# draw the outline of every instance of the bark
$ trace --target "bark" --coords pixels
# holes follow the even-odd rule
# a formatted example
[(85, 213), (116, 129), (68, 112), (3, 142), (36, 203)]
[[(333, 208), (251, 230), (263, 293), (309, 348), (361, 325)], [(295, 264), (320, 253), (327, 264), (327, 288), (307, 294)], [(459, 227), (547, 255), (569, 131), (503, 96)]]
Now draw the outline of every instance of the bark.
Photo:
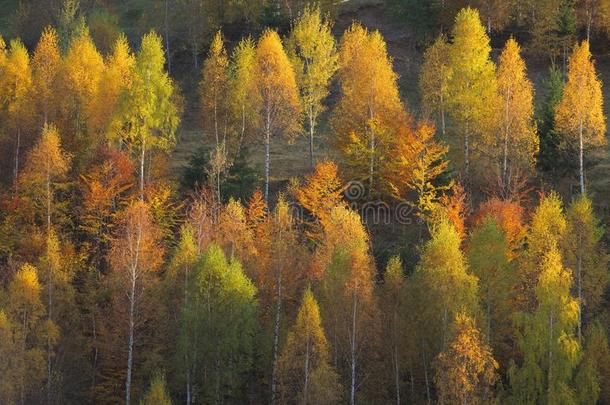
[(313, 107), (310, 107), (309, 112), (309, 147), (310, 167), (313, 172), (314, 166), (314, 141), (315, 123), (315, 119), (313, 109)]
[(303, 400), (303, 404), (306, 405), (308, 404), (308, 398), (309, 376), (309, 368), (310, 344), (309, 327), (309, 323), (306, 326), (306, 348), (304, 377)]
[(169, 32), (169, 21), (168, 16), (169, 0), (165, 0), (165, 8), (164, 23), (165, 43), (167, 59), (167, 66), (168, 74), (172, 75), (171, 74), (171, 55), (170, 51)]
[(16, 191), (17, 189), (19, 169), (19, 161), (21, 137), (21, 132), (19, 128), (17, 131), (16, 149), (15, 154), (14, 179), (15, 189)]
[(582, 230), (577, 237), (579, 237), (578, 246), (577, 271), (577, 279), (578, 301), (578, 328), (577, 330), (579, 343), (582, 343), (582, 303), (583, 299), (582, 288)]
[(270, 158), (270, 148), (271, 126), (271, 115), (268, 106), (267, 108), (267, 112), (265, 138), (265, 169), (264, 167), (265, 175), (265, 193), (264, 191), (265, 202), (268, 203), (269, 201), (269, 180)]
[(583, 121), (581, 117), (579, 128), (579, 170), (580, 184), (580, 188), (581, 194), (585, 194), (584, 171), (584, 156), (583, 133)]
[(271, 403), (274, 404), (276, 400), (277, 386), (277, 372), (279, 348), (279, 339), (281, 319), (282, 301), (282, 272), (281, 267), (278, 269), (277, 280), (277, 291), (278, 295), (277, 299), (275, 321), (274, 325), (273, 348), (273, 363), (272, 370), (271, 393)]
[(141, 152), (140, 161), (140, 199), (144, 201), (144, 190), (145, 168), (145, 140), (143, 137), (142, 140)]
[(350, 352), (351, 356), (350, 361), (351, 374), (350, 389), (350, 405), (355, 405), (356, 383), (357, 355), (357, 347), (356, 340), (357, 336), (356, 331), (357, 298), (356, 290), (352, 292), (352, 322), (350, 342)]

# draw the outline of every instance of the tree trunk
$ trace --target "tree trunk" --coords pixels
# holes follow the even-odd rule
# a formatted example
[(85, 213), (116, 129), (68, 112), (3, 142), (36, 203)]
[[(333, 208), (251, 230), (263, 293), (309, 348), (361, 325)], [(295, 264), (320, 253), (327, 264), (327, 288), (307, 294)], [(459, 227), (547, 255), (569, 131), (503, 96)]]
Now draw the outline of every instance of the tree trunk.
[(309, 323), (306, 323), (306, 344), (305, 363), (304, 376), (303, 399), (303, 405), (308, 405), (308, 398), (309, 376), (309, 368), (310, 346)]
[(171, 75), (171, 55), (170, 51), (169, 32), (168, 7), (169, 9), (169, 0), (165, 0), (165, 8), (164, 23), (165, 43), (167, 59), (167, 66), (168, 74)]
[(144, 195), (145, 163), (145, 141), (143, 137), (142, 142), (141, 150), (140, 163), (140, 200), (144, 201)]
[(277, 291), (278, 295), (277, 298), (275, 322), (274, 326), (273, 347), (273, 361), (272, 370), (271, 393), (271, 403), (274, 404), (276, 400), (277, 384), (277, 366), (279, 350), (279, 339), (281, 319), (282, 291), (282, 272), (281, 267), (278, 268), (277, 281)]
[(581, 194), (585, 194), (584, 171), (584, 156), (583, 133), (583, 123), (581, 118), (579, 126), (579, 170), (580, 184), (580, 188)]
[(131, 290), (129, 296), (129, 330), (128, 353), (127, 369), (126, 384), (126, 405), (130, 405), (131, 395), (131, 387), (132, 373), (133, 357), (134, 335), (134, 329), (135, 321), (134, 323), (135, 309), (135, 291), (136, 281), (135, 277), (132, 277)]
[(270, 113), (268, 110), (267, 115), (267, 119), (265, 135), (265, 169), (264, 167), (265, 175), (265, 191), (264, 193), (265, 201), (268, 205), (269, 201), (269, 182), (270, 160), (270, 144), (271, 130)]
[(315, 123), (315, 119), (313, 115), (313, 109), (314, 108), (310, 107), (309, 116), (309, 151), (310, 163), (310, 167), (313, 172), (314, 169), (314, 139)]
[(425, 346), (422, 339), (422, 356), (424, 371), (425, 382), (427, 401), (429, 405), (431, 402), (430, 385), (428, 375), (428, 371), (426, 355)]
[(582, 290), (582, 231), (580, 231), (578, 237), (579, 237), (578, 244), (577, 272), (577, 279), (578, 301), (578, 327), (577, 331), (579, 343), (582, 343), (582, 303), (583, 299)]
[(350, 405), (355, 405), (356, 383), (357, 356), (356, 331), (357, 298), (355, 289), (352, 293), (352, 322), (350, 342), (350, 349), (351, 354), (350, 363), (351, 370), (350, 393)]
[(470, 125), (466, 124), (465, 138), (464, 143), (464, 174), (465, 184), (467, 188), (468, 188), (470, 182), (469, 169), (470, 164), (469, 157), (470, 159), (469, 130), (469, 126)]
[(19, 161), (21, 137), (21, 132), (19, 128), (18, 127), (17, 133), (16, 148), (15, 155), (14, 176), (15, 191), (16, 190), (17, 190), (18, 181), (19, 165)]

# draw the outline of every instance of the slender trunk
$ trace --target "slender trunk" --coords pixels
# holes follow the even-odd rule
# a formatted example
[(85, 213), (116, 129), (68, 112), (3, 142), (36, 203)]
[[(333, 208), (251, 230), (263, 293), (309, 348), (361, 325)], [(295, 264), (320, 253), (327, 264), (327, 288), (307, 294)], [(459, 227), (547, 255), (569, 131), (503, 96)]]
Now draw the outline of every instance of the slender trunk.
[(96, 385), (97, 362), (98, 358), (97, 337), (97, 332), (95, 314), (93, 314), (92, 317), (92, 328), (93, 346), (94, 354), (93, 358), (92, 375), (92, 384), (91, 388), (94, 389)]
[(427, 401), (429, 404), (431, 403), (430, 386), (428, 375), (428, 371), (425, 346), (422, 339), (422, 356), (424, 371), (425, 382)]
[(245, 134), (246, 124), (245, 104), (244, 106), (242, 103), (241, 114), (241, 121), (242, 119), (240, 136), (238, 142), (236, 154), (237, 159), (240, 155), (242, 146)]
[(592, 22), (592, 10), (587, 10), (587, 19), (586, 34), (587, 42), (590, 42), (590, 38)]
[(144, 200), (144, 193), (145, 171), (145, 141), (143, 137), (142, 142), (141, 150), (140, 163), (140, 200)]
[(582, 303), (583, 299), (582, 290), (582, 234), (583, 233), (579, 232), (578, 248), (577, 271), (577, 278), (578, 300), (578, 337), (579, 343), (582, 343)]
[(313, 115), (313, 109), (314, 108), (310, 107), (309, 116), (309, 147), (310, 167), (313, 172), (314, 166), (314, 141), (315, 123), (315, 119)]
[(509, 134), (510, 129), (509, 111), (509, 107), (510, 91), (506, 98), (505, 107), (505, 113), (504, 120), (505, 118), (504, 134), (503, 157), (502, 176), (503, 186), (506, 187), (507, 179), (508, 152)]
[(17, 130), (16, 149), (15, 153), (14, 172), (14, 178), (15, 190), (17, 190), (18, 184), (19, 165), (19, 161), (21, 137), (21, 132), (19, 128)]
[(585, 194), (584, 171), (584, 156), (583, 133), (583, 121), (581, 117), (579, 127), (579, 170), (580, 184), (580, 188), (581, 194)]
[(214, 103), (214, 127), (216, 144), (217, 148), (219, 145), (218, 124), (217, 109), (217, 94), (215, 94)]
[(267, 119), (265, 135), (265, 169), (264, 167), (265, 175), (265, 193), (264, 191), (265, 202), (268, 203), (269, 201), (269, 180), (270, 158), (270, 147), (271, 127), (271, 123), (270, 112), (268, 108), (267, 115)]
[(470, 163), (469, 158), (470, 153), (469, 136), (469, 126), (467, 122), (466, 127), (464, 145), (464, 175), (466, 186), (468, 187), (470, 182), (469, 169)]
[(400, 382), (399, 363), (398, 350), (398, 346), (395, 342), (394, 347), (394, 363), (395, 383), (396, 403), (399, 405), (400, 403)]
[(355, 405), (356, 383), (357, 356), (356, 327), (357, 301), (357, 297), (355, 289), (352, 293), (352, 319), (350, 343), (351, 345), (351, 356), (350, 361), (351, 371), (350, 394), (350, 405)]
[(272, 370), (271, 393), (271, 403), (274, 404), (276, 400), (277, 384), (277, 366), (279, 350), (279, 339), (281, 319), (282, 297), (282, 270), (279, 266), (277, 276), (277, 295), (276, 314), (275, 318), (273, 342), (273, 363)]
[(549, 342), (548, 365), (548, 372), (547, 376), (548, 380), (547, 383), (548, 387), (547, 388), (549, 395), (548, 397), (550, 398), (550, 394), (552, 387), (552, 381), (553, 351), (552, 349), (553, 345), (553, 336), (554, 320), (554, 316), (552, 312), (551, 312), (549, 320), (549, 324), (550, 328), (549, 333)]
[(129, 330), (128, 353), (127, 371), (126, 382), (126, 398), (125, 396), (126, 405), (130, 405), (131, 395), (131, 387), (132, 371), (133, 357), (134, 335), (134, 329), (135, 321), (134, 323), (135, 309), (135, 290), (136, 282), (135, 277), (132, 277), (131, 289), (129, 297), (130, 304), (129, 309)]
[[(47, 403), (50, 404), (51, 402), (52, 376), (52, 366), (51, 362), (52, 352), (52, 345), (51, 338), (50, 335), (47, 339)], [(49, 264), (47, 271), (48, 271), (48, 317), (49, 321), (53, 321), (53, 270)]]
[(139, 258), (142, 233), (142, 220), (141, 215), (137, 218), (139, 222), (138, 226), (135, 250), (135, 256), (131, 264), (130, 275), (131, 280), (130, 290), (128, 294), (129, 306), (129, 330), (127, 369), (126, 382), (125, 386), (126, 390), (125, 397), (126, 405), (129, 405), (131, 400), (131, 386), (132, 380), (133, 358), (134, 344), (135, 322), (136, 300), (136, 285), (138, 276)]
[(170, 51), (169, 32), (169, 21), (168, 16), (169, 0), (165, 0), (165, 10), (164, 21), (165, 41), (166, 53), (168, 74), (172, 75), (171, 74), (171, 55)]
[(310, 346), (309, 325), (307, 322), (306, 327), (306, 344), (305, 363), (304, 376), (303, 399), (303, 405), (308, 405), (308, 397), (309, 375), (309, 368)]
[[(369, 183), (370, 188), (369, 193), (372, 193), (373, 189), (374, 179), (374, 174), (375, 152), (376, 144), (375, 133), (373, 128), (369, 127), (370, 135), (370, 152)], [(372, 119), (374, 115), (371, 107), (369, 105), (369, 120), (373, 120)]]
[(441, 128), (443, 139), (444, 140), (445, 140), (446, 132), (446, 127), (445, 110), (443, 104), (443, 96), (441, 93), (441, 109), (440, 113), (441, 117)]

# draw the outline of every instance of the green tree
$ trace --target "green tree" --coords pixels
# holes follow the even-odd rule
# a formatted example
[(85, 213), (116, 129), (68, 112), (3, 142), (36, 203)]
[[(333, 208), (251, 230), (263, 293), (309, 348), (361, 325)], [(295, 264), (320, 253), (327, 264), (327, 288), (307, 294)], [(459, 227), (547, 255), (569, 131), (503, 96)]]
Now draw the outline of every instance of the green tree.
[(532, 313), (523, 313), (516, 318), (516, 324), (519, 329), (518, 347), (523, 351), (523, 362), (519, 368), (513, 362), (508, 373), (512, 391), (511, 401), (519, 403), (576, 403), (576, 393), (572, 381), (580, 356), (580, 346), (574, 336), (578, 321), (578, 302), (571, 296), (572, 280), (569, 270), (563, 267), (561, 255), (555, 246), (550, 245), (546, 251), (539, 269), (540, 275), (534, 291), (538, 305)]
[(608, 267), (608, 256), (601, 242), (604, 231), (593, 210), (592, 201), (585, 195), (581, 195), (571, 203), (566, 212), (567, 226), (564, 239), (562, 244), (566, 267), (572, 270), (574, 283), (575, 295), (578, 299), (578, 324), (577, 335), (580, 343), (584, 328), (583, 324), (592, 319), (599, 310), (604, 301), (603, 297), (609, 280)]
[(188, 358), (188, 363), (184, 365), (193, 379), (194, 395), (204, 401), (220, 403), (230, 401), (239, 401), (244, 398), (245, 381), (243, 377), (252, 369), (255, 350), (255, 341), (258, 330), (258, 304), (256, 298), (256, 289), (250, 280), (244, 275), (240, 263), (235, 260), (228, 262), (221, 248), (212, 244), (198, 263), (189, 290), (189, 300), (181, 316), (180, 337), (178, 342), (181, 358)]

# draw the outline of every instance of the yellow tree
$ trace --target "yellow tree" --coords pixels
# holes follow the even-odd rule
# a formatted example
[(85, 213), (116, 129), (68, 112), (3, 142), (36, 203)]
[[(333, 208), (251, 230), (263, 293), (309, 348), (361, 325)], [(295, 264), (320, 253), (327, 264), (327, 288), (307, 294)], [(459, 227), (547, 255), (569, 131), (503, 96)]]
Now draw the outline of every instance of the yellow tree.
[(525, 63), (520, 55), (520, 48), (515, 39), (511, 38), (507, 42), (500, 56), (497, 74), (498, 91), (501, 99), (501, 146), (493, 141), (492, 150), (502, 150), (501, 169), (503, 184), (507, 184), (508, 179), (509, 165), (525, 173), (531, 172), (535, 163), (535, 156), (538, 150), (538, 139), (533, 120), (534, 109), (533, 102), (533, 86), (527, 76)]
[(557, 130), (565, 135), (565, 143), (573, 143), (575, 139), (578, 144), (579, 158), (579, 177), (581, 194), (585, 194), (584, 161), (584, 151), (586, 147), (590, 147), (603, 145), (606, 141), (605, 137), (606, 125), (603, 107), (602, 85), (600, 80), (598, 79), (587, 41), (583, 42), (575, 47), (569, 61), (567, 80), (560, 103), (556, 106), (555, 119), (555, 125)]
[(22, 145), (22, 133), (27, 121), (27, 117), (31, 111), (29, 103), (29, 98), (32, 87), (32, 75), (28, 51), (20, 40), (12, 40), (10, 46), (3, 71), (2, 85), (5, 89), (2, 89), (3, 102), (6, 107), (8, 117), (9, 128), (15, 132), (14, 167), (14, 181), (16, 182), (19, 174), (20, 152)]
[(388, 154), (393, 145), (393, 139), (398, 128), (409, 120), (399, 96), (397, 81), (398, 75), (393, 71), (392, 60), (387, 53), (386, 43), (378, 31), (370, 32), (360, 24), (355, 23), (343, 34), (339, 54), (340, 67), (338, 74), (341, 93), (340, 98), (333, 112), (331, 122), (335, 135), (335, 143), (345, 160), (346, 164), (357, 178), (368, 180), (371, 190), (375, 185), (375, 178), (385, 171), (389, 159)]
[(439, 36), (433, 44), (425, 51), (419, 79), (420, 92), (425, 115), (438, 114), (440, 121), (441, 134), (445, 137), (446, 133), (447, 87), (451, 73), (449, 65), (449, 52), (450, 46), (447, 42), (445, 36)]
[(338, 402), (341, 389), (336, 372), (330, 364), (330, 355), (327, 340), (322, 325), (318, 304), (311, 290), (307, 288), (302, 300), (295, 323), (289, 331), (279, 360), (278, 369), (282, 402), (299, 402), (305, 404), (329, 404)]
[(54, 120), (58, 111), (58, 79), (62, 61), (59, 46), (57, 33), (54, 28), (49, 26), (44, 29), (34, 52), (32, 59), (32, 68), (34, 92), (37, 105), (37, 113), (41, 116), (43, 125)]
[(136, 58), (135, 71), (134, 77), (121, 112), (124, 125), (123, 138), (131, 146), (139, 152), (139, 177), (140, 199), (144, 198), (146, 153), (150, 150), (168, 151), (175, 143), (175, 134), (179, 121), (180, 112), (175, 99), (175, 90), (173, 82), (164, 69), (165, 59), (161, 39), (154, 31), (143, 36), (140, 50)]
[(145, 202), (139, 200), (130, 203), (118, 217), (117, 230), (109, 254), (112, 271), (113, 303), (115, 309), (122, 317), (117, 321), (125, 324), (127, 355), (125, 377), (125, 401), (128, 405), (131, 400), (132, 380), (137, 333), (146, 315), (146, 309), (145, 304), (150, 293), (148, 290), (155, 279), (156, 273), (162, 261), (163, 249), (159, 242), (159, 233), (152, 220), (149, 208)]
[(58, 184), (64, 179), (70, 167), (71, 158), (62, 149), (58, 132), (53, 126), (44, 126), (41, 138), (29, 153), (27, 159), (25, 167), (20, 176), (19, 181), (23, 188), (23, 193), (29, 197), (38, 208), (41, 213), (40, 217), (46, 225), (48, 231), (50, 231), (52, 222), (52, 215), (57, 211), (56, 202), (56, 193)]
[(491, 389), (498, 378), (497, 371), (499, 365), (493, 357), (491, 350), (483, 341), (483, 339), (472, 318), (460, 312), (453, 322), (454, 337), (445, 351), (439, 354), (434, 363), (436, 372), (435, 381), (438, 390), (439, 404), (477, 404), (486, 403), (490, 400)]
[(135, 58), (130, 49), (126, 37), (120, 34), (114, 44), (112, 50), (106, 61), (106, 67), (103, 73), (99, 86), (99, 90), (90, 110), (88, 127), (96, 136), (113, 140), (120, 138), (121, 134), (120, 119), (117, 113), (122, 97), (128, 91), (133, 81), (135, 62)]
[(370, 355), (375, 345), (375, 333), (378, 316), (377, 302), (373, 293), (375, 268), (369, 249), (369, 237), (358, 213), (343, 206), (333, 208), (325, 225), (322, 242), (316, 253), (316, 260), (321, 262), (321, 290), (323, 317), (329, 336), (333, 337), (333, 358), (344, 379), (349, 381), (348, 395), (350, 405), (356, 403), (358, 393), (364, 389), (363, 382), (368, 381), (369, 388), (374, 374), (371, 369)]
[(489, 121), (493, 121), (493, 113), (495, 109), (497, 94), (495, 67), (490, 58), (490, 41), (480, 20), (478, 11), (471, 8), (465, 8), (460, 11), (456, 17), (452, 32), (453, 40), (449, 50), (449, 65), (452, 73), (447, 85), (449, 97), (448, 104), (451, 116), (456, 124), (456, 134), (462, 142), (463, 148), (463, 173), (467, 187), (470, 180), (470, 156), (472, 151), (478, 149), (482, 137), (488, 129)]
[(239, 123), (236, 127), (238, 133), (237, 150), (236, 156), (240, 153), (246, 134), (257, 128), (259, 118), (257, 109), (260, 104), (260, 94), (256, 91), (257, 87), (256, 78), (256, 45), (250, 36), (241, 40), (233, 51), (230, 69), (230, 98), (232, 114), (236, 117), (235, 121)]
[(427, 219), (434, 210), (438, 203), (442, 192), (450, 189), (449, 185), (438, 184), (438, 179), (446, 170), (449, 162), (445, 158), (449, 147), (434, 139), (435, 129), (433, 125), (423, 122), (416, 129), (414, 134), (400, 132), (394, 149), (391, 154), (394, 169), (390, 183), (394, 195), (400, 199), (404, 199), (409, 191), (415, 192), (415, 200), (409, 203), (416, 209), (421, 220)]
[(67, 109), (64, 113), (66, 121), (63, 131), (76, 131), (75, 136), (64, 138), (73, 140), (65, 143), (72, 152), (83, 152), (102, 142), (104, 140), (92, 138), (92, 134), (88, 132), (87, 124), (92, 113), (91, 109), (97, 96), (100, 84), (105, 67), (103, 58), (96, 47), (86, 29), (72, 40), (68, 49), (63, 65), (64, 84), (68, 93), (65, 99)]
[(150, 384), (149, 388), (145, 394), (143, 399), (141, 402), (142, 405), (172, 405), (172, 401), (168, 392), (165, 376), (161, 374), (155, 375)]
[(279, 135), (291, 136), (299, 130), (298, 118), (300, 113), (300, 105), (299, 94), (294, 71), (285, 52), (280, 38), (276, 31), (266, 30), (258, 41), (256, 52), (256, 69), (257, 87), (260, 98), (259, 112), (262, 127), (261, 131), (264, 139), (265, 151), (265, 182), (264, 197), (268, 202), (269, 192), (270, 148), (272, 136)]
[(303, 108), (307, 117), (307, 125), (309, 132), (309, 146), (310, 168), (314, 169), (314, 137), (319, 114), (324, 111), (323, 100), (328, 96), (330, 81), (338, 67), (338, 57), (335, 40), (331, 31), (332, 26), (328, 16), (324, 17), (318, 6), (306, 6), (303, 12), (294, 24), (288, 43), (293, 59), (300, 89)]
[(205, 131), (214, 135), (217, 148), (221, 143), (219, 126), (223, 126), (222, 130), (223, 134), (223, 142), (226, 142), (228, 104), (229, 66), (229, 61), (225, 47), (221, 31), (218, 31), (215, 35), (210, 46), (208, 57), (204, 62), (202, 72), (202, 78), (199, 85), (199, 89), (201, 108), (201, 116)]
[(43, 322), (45, 310), (41, 300), (41, 287), (39, 282), (36, 268), (28, 264), (24, 264), (15, 275), (8, 288), (6, 313), (14, 327), (13, 343), (15, 347), (14, 354), (14, 373), (17, 398), (5, 398), (11, 403), (19, 403), (24, 404), (31, 400), (30, 396), (38, 393), (44, 378), (44, 337), (48, 336), (52, 342), (56, 341), (58, 330), (52, 322)]

